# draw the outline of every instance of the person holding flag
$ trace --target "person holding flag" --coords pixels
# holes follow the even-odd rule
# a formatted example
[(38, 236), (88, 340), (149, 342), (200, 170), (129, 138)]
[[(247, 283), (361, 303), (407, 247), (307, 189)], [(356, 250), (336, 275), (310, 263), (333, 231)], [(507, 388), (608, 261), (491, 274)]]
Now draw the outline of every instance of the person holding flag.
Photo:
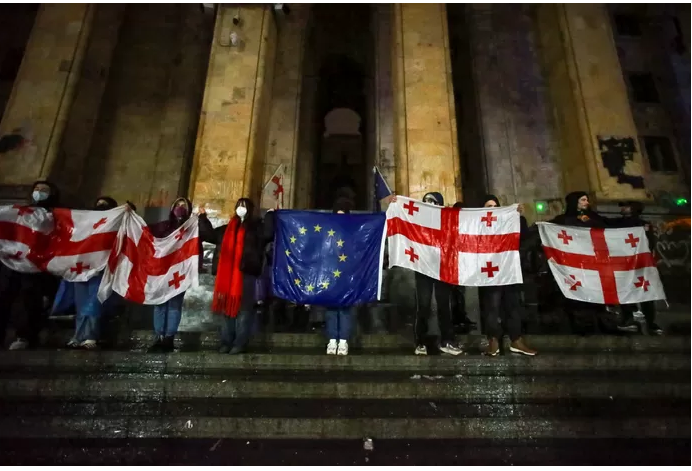
[(248, 344), (252, 326), (252, 314), (256, 299), (257, 279), (262, 273), (266, 245), (273, 239), (273, 210), (268, 211), (263, 221), (256, 216), (254, 203), (249, 198), (241, 198), (236, 202), (234, 214), (228, 224), (214, 228), (209, 220), (203, 207), (200, 208), (199, 229), (200, 237), (203, 241), (216, 245), (212, 266), (212, 274), (216, 276), (212, 305), (212, 311), (225, 316), (221, 331), (221, 342), (220, 353), (240, 354), (244, 352)]

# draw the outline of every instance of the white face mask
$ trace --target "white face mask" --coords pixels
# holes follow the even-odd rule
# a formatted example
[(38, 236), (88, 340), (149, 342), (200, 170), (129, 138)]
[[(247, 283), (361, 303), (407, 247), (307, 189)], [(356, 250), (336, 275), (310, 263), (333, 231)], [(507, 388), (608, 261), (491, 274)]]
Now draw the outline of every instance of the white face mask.
[(240, 206), (236, 208), (236, 213), (238, 217), (243, 218), (247, 215), (247, 208), (243, 207), (244, 206)]
[(32, 197), (35, 202), (39, 202), (44, 201), (48, 199), (49, 195), (47, 192), (39, 191), (35, 191), (32, 193)]

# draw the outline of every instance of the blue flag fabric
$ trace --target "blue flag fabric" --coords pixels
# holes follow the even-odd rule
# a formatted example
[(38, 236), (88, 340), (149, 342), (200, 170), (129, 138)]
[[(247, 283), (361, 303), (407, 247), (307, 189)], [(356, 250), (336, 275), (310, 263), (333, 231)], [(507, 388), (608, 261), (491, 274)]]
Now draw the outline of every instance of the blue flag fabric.
[(385, 213), (365, 214), (337, 214), (290, 210), (279, 210), (276, 216), (276, 235), (273, 268), (273, 288), (276, 296), (298, 304), (318, 305), (334, 308), (345, 307), (372, 302), (378, 299), (381, 283), (381, 271), (386, 218)]
[(374, 167), (374, 186), (375, 184), (374, 192), (373, 211), (378, 212), (381, 210), (380, 205), (380, 201), (388, 196), (392, 194), (392, 193), (386, 182), (384, 178), (377, 167)]

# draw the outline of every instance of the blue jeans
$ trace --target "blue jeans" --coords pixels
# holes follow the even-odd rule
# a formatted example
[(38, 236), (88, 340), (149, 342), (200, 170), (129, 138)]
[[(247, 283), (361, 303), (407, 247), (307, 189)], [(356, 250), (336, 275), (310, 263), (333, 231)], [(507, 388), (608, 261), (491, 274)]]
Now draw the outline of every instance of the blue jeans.
[(221, 330), (221, 343), (226, 346), (244, 349), (249, 342), (253, 327), (253, 312), (249, 311), (241, 310), (235, 318), (226, 316), (223, 322)]
[[(86, 282), (77, 282), (70, 284), (74, 291), (74, 301), (76, 310), (75, 325), (75, 331), (73, 339), (81, 343), (86, 340), (91, 340), (95, 341), (99, 340), (100, 334), (100, 323), (101, 317), (106, 309), (99, 301), (97, 297), (98, 289), (100, 282), (100, 277), (95, 277)], [(110, 306), (109, 299), (105, 303)]]
[(182, 306), (185, 293), (183, 292), (164, 303), (154, 307), (154, 328), (155, 334), (159, 337), (173, 337), (177, 333), (182, 315)]
[(326, 332), (328, 339), (345, 340), (349, 339), (351, 331), (352, 313), (350, 308), (341, 308), (339, 309), (328, 309), (325, 314), (326, 328)]

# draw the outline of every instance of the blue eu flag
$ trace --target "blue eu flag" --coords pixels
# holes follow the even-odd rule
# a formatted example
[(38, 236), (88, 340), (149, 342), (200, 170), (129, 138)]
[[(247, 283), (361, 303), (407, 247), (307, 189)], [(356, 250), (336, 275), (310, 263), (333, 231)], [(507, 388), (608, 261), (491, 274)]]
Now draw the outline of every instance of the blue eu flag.
[(346, 307), (378, 300), (381, 282), (381, 271), (386, 214), (382, 213), (372, 214), (336, 214), (289, 210), (279, 210), (276, 215), (276, 235), (273, 268), (273, 286), (276, 296), (295, 303), (333, 307)]

